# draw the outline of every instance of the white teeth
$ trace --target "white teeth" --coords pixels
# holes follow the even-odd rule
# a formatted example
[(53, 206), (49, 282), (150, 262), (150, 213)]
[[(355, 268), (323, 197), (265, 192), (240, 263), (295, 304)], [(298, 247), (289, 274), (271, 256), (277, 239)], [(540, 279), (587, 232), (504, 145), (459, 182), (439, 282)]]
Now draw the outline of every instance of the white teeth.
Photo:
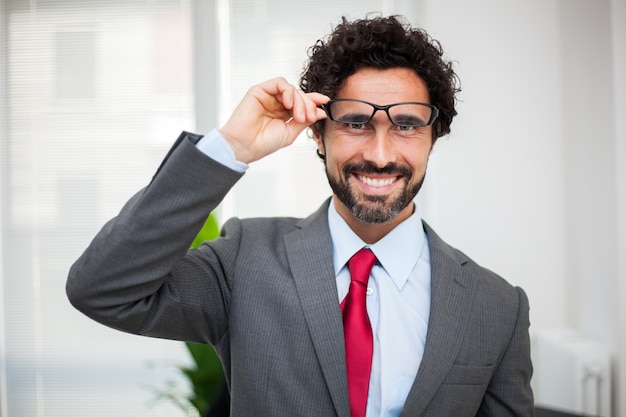
[(360, 175), (359, 178), (362, 182), (369, 186), (376, 187), (383, 187), (387, 186), (391, 184), (395, 181), (395, 178), (381, 179), (375, 179), (367, 177)]

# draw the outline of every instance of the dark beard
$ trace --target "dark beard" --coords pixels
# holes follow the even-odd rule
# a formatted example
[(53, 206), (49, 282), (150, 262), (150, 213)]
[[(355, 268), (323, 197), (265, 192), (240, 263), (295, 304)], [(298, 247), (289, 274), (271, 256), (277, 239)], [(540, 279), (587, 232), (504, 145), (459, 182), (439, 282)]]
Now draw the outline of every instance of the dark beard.
[[(412, 202), (419, 191), (425, 179), (425, 175), (415, 184), (408, 189), (408, 185), (413, 177), (413, 173), (408, 167), (391, 164), (379, 169), (367, 162), (357, 164), (348, 164), (342, 168), (343, 182), (331, 175), (326, 167), (327, 177), (332, 190), (339, 200), (351, 211), (354, 216), (364, 223), (373, 224), (385, 223), (391, 220)], [(357, 197), (351, 188), (348, 180), (354, 171), (366, 174), (393, 174), (403, 176), (407, 185), (398, 196), (374, 196), (366, 195), (362, 196), (363, 201), (359, 202)]]

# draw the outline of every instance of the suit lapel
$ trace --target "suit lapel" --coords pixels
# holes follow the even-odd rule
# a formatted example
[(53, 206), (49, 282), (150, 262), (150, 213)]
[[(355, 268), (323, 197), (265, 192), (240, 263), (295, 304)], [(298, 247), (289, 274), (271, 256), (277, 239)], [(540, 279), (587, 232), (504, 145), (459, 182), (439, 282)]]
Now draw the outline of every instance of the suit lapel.
[[(288, 259), (310, 334), (330, 393), (338, 415), (342, 417), (349, 417), (349, 405), (342, 323), (332, 259), (332, 245), (328, 228), (327, 213), (328, 201), (315, 213), (298, 224), (299, 229), (285, 236), (284, 240)], [(428, 225), (424, 224), (428, 237), (431, 263), (431, 307), (428, 331), (423, 358), (414, 382), (409, 393), (401, 416), (421, 415), (440, 386), (453, 363), (461, 346), (464, 331), (473, 303), (476, 286), (475, 277), (463, 266), (467, 259), (452, 250)]]
[(428, 225), (423, 224), (428, 235), (431, 261), (431, 309), (428, 330), (423, 358), (416, 377), (408, 396), (401, 416), (421, 415), (442, 383), (446, 374), (453, 364), (461, 345), (465, 327), (472, 308), (476, 286), (475, 277), (462, 266), (467, 260), (462, 258), (440, 239)]
[(330, 393), (338, 415), (342, 417), (349, 417), (349, 404), (347, 383), (343, 327), (339, 305), (335, 276), (332, 261), (332, 245), (329, 232), (327, 216), (328, 201), (318, 211), (298, 225), (300, 229), (289, 234), (284, 238), (287, 255), (308, 328)]

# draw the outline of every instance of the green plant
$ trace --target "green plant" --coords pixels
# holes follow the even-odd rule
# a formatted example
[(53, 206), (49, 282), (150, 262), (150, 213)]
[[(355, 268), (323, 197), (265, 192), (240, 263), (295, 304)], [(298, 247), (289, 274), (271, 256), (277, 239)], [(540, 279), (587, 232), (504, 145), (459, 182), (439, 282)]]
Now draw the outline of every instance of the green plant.
[(181, 368), (181, 370), (188, 379), (192, 387), (192, 391), (188, 400), (198, 411), (199, 415), (204, 416), (213, 402), (221, 388), (224, 380), (224, 376), (221, 363), (215, 351), (210, 345), (200, 344), (196, 344), (187, 342), (186, 346), (193, 360), (195, 366), (191, 368)]
[(196, 237), (192, 243), (190, 247), (193, 248), (197, 248), (205, 241), (213, 240), (219, 236), (219, 227), (216, 215), (213, 213), (211, 213), (198, 233)]

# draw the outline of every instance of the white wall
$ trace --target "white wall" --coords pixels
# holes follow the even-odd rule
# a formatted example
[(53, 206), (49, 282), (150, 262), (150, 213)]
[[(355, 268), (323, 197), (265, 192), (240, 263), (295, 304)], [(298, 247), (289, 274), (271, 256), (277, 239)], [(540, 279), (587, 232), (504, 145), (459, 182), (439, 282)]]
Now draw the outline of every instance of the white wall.
[(614, 91), (615, 139), (616, 147), (615, 158), (617, 170), (617, 191), (618, 223), (616, 228), (618, 232), (618, 290), (615, 294), (619, 301), (618, 322), (615, 332), (618, 339), (616, 349), (619, 353), (615, 366), (617, 374), (615, 395), (618, 399), (616, 415), (623, 415), (626, 411), (626, 304), (623, 300), (626, 300), (626, 116), (626, 80), (624, 76), (626, 72), (626, 0), (611, 0), (613, 59), (613, 69)]
[(428, 3), (426, 26), (434, 37), (442, 42), (448, 56), (456, 61), (462, 87), (458, 109), (459, 115), (453, 123), (451, 136), (440, 141), (433, 156), (430, 179), (436, 206), (424, 212), (425, 216), (445, 238), (479, 262), (501, 274), (513, 283), (524, 287), (533, 301), (531, 318), (535, 324), (559, 325), (567, 322), (564, 300), (565, 280), (564, 209), (564, 173), (562, 111), (559, 40), (555, 2), (497, 2), (432, 1)]
[(507, 2), (496, 1), (425, 0), (416, 5), (397, 0), (396, 11), (407, 13), (414, 24), (423, 26), (442, 43), (448, 56), (456, 61), (463, 88), (452, 135), (438, 143), (430, 164), (427, 185), (420, 199), (422, 213), (443, 237), (479, 262), (526, 289), (531, 303), (532, 328), (567, 326), (608, 345), (614, 356), (614, 416), (626, 413), (626, 313), (622, 299), (626, 298), (626, 95), (624, 77), (626, 70), (626, 9), (624, 0), (539, 0)]

